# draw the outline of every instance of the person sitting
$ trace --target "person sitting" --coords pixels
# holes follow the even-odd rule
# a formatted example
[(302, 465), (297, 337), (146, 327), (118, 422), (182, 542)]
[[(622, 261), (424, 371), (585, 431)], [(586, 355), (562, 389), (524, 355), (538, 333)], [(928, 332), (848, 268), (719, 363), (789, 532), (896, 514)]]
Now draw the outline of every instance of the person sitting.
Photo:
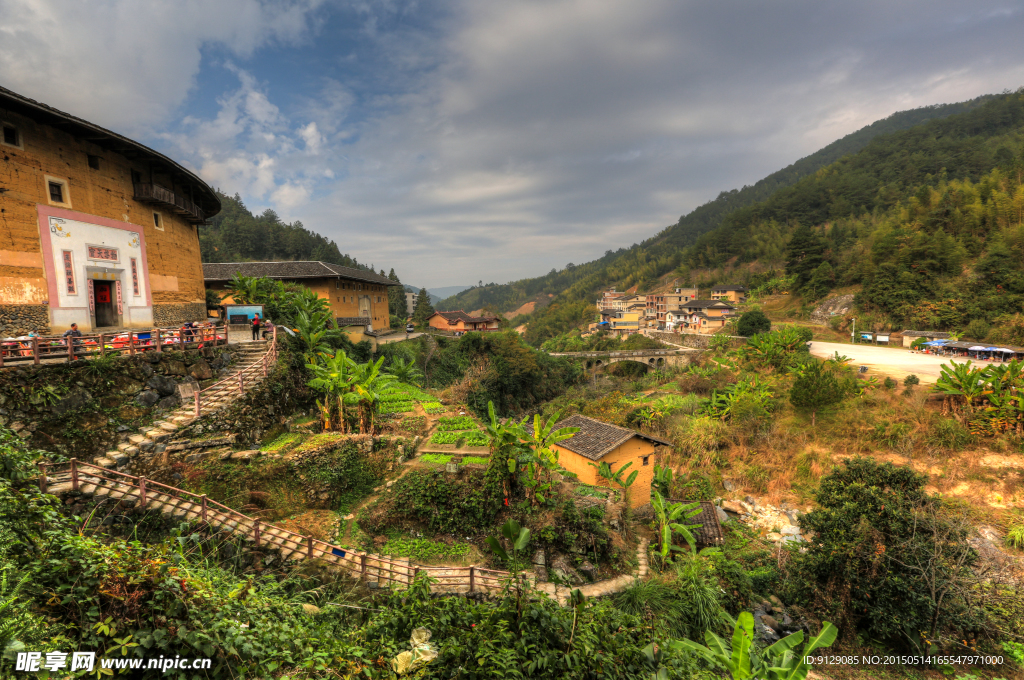
[(265, 340), (273, 335), (274, 326), (271, 320), (268, 317), (264, 322), (264, 329), (262, 332), (262, 338)]

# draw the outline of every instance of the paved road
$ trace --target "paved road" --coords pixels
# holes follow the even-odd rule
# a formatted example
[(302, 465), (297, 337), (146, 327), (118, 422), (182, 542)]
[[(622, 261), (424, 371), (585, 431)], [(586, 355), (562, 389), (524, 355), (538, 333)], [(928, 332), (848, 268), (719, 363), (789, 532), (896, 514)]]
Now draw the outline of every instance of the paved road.
[(392, 336), (385, 336), (378, 341), (378, 344), (386, 344), (414, 339), (419, 337), (424, 334), (420, 332), (414, 332), (407, 335), (404, 333), (397, 334)]
[(899, 380), (910, 374), (917, 375), (923, 383), (934, 383), (940, 375), (940, 366), (952, 359), (923, 353), (913, 353), (903, 348), (821, 342), (816, 341), (811, 343), (811, 355), (823, 358), (828, 358), (837, 352), (852, 359), (852, 365), (868, 365), (870, 374), (887, 375)]

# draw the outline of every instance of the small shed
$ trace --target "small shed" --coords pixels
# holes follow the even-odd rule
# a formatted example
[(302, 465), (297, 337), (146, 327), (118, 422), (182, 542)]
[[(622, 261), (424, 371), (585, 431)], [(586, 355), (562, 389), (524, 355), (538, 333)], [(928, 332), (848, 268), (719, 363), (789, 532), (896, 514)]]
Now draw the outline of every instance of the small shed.
[(724, 544), (724, 539), (716, 507), (711, 501), (696, 501), (680, 499), (667, 499), (668, 504), (682, 503), (687, 504), (695, 502), (700, 502), (701, 512), (683, 523), (687, 525), (699, 525), (691, 530), (699, 548), (720, 546)]
[(671, 447), (671, 441), (580, 415), (573, 415), (557, 424), (557, 428), (574, 427), (580, 430), (570, 438), (559, 442), (552, 447), (558, 451), (560, 465), (577, 476), (581, 482), (596, 486), (611, 486), (609, 482), (599, 475), (597, 468), (601, 463), (608, 463), (614, 473), (629, 462), (633, 463), (625, 475), (630, 475), (634, 470), (640, 472), (629, 491), (630, 507), (638, 507), (649, 503), (654, 464), (662, 452)]
[(928, 331), (904, 330), (898, 334), (902, 337), (902, 345), (909, 348), (917, 338), (924, 338), (927, 340), (948, 339), (952, 336), (947, 332)]

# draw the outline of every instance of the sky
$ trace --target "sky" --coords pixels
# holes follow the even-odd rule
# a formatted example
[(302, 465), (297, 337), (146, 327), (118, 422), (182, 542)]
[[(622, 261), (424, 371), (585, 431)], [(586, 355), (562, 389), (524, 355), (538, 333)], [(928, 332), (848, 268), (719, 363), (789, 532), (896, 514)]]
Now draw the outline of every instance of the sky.
[(746, 0), (518, 0), (511, 2), (388, 0), (0, 0), (0, 85), (144, 142), (197, 171), (210, 185), (240, 197), (254, 213), (270, 209), (336, 241), (342, 252), (397, 273), (405, 283), (429, 287), (510, 281), (584, 262), (651, 236), (720, 192), (750, 184), (844, 135), (899, 110), (962, 100), (1024, 86), (1024, 0), (879, 0), (750, 2)]

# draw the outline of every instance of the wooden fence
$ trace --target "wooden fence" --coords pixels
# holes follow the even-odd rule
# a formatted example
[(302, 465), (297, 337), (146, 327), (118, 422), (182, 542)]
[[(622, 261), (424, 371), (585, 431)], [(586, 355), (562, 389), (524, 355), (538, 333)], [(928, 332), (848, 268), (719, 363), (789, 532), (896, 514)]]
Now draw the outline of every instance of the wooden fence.
[(183, 328), (154, 328), (150, 330), (132, 330), (121, 333), (84, 334), (79, 337), (50, 336), (15, 339), (0, 341), (0, 368), (13, 364), (39, 364), (43, 361), (57, 359), (72, 361), (78, 359), (99, 356), (134, 354), (149, 351), (179, 350), (196, 349), (227, 344), (227, 333), (216, 328), (201, 327), (193, 329)]
[(379, 586), (410, 586), (418, 574), (426, 574), (437, 582), (434, 588), (439, 591), (451, 591), (465, 588), (470, 592), (500, 589), (510, 573), (476, 567), (437, 567), (414, 564), (410, 561), (395, 561), (382, 556), (351, 550), (263, 522), (257, 517), (251, 517), (210, 499), (204, 494), (198, 494), (147, 479), (81, 462), (74, 458), (63, 464), (39, 464), (39, 489), (46, 494), (50, 488), (51, 477), (58, 482), (69, 480), (71, 491), (80, 491), (85, 484), (121, 493), (120, 498), (134, 496), (139, 507), (145, 508), (154, 502), (167, 503), (166, 497), (186, 503), (175, 507), (189, 517), (209, 526), (226, 526), (235, 533), (251, 541), (258, 548), (264, 545), (276, 547), (290, 559), (320, 559), (344, 569), (360, 580), (369, 581), (375, 576)]
[(278, 358), (277, 345), (277, 326), (274, 326), (267, 351), (260, 360), (244, 368), (235, 375), (212, 384), (201, 390), (193, 390), (194, 414), (197, 419), (201, 413), (201, 407), (202, 393), (209, 393), (225, 388), (230, 383), (237, 381), (239, 394), (243, 394), (247, 377), (250, 382), (255, 382), (256, 376), (266, 377)]

